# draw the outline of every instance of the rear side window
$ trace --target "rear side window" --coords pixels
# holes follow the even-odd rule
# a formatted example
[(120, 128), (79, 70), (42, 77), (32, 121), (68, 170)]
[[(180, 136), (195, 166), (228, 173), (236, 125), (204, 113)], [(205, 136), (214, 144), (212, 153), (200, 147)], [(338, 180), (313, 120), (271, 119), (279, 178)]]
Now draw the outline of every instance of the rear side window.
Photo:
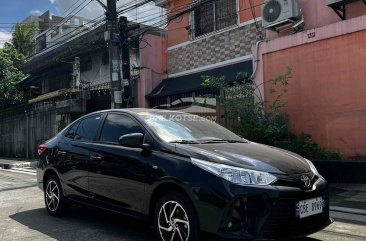
[(74, 137), (76, 133), (79, 123), (74, 124), (70, 129), (69, 129), (65, 135), (66, 138), (70, 139), (74, 139)]
[(95, 136), (97, 131), (98, 125), (101, 119), (101, 115), (99, 115), (95, 116), (89, 117), (81, 121), (77, 129), (74, 140), (87, 141), (91, 141), (93, 140)]
[(109, 114), (106, 119), (101, 132), (100, 141), (104, 142), (117, 143), (118, 143), (119, 138), (123, 135), (135, 133), (144, 133), (144, 131), (142, 127), (133, 119), (132, 118), (125, 115), (117, 114)]

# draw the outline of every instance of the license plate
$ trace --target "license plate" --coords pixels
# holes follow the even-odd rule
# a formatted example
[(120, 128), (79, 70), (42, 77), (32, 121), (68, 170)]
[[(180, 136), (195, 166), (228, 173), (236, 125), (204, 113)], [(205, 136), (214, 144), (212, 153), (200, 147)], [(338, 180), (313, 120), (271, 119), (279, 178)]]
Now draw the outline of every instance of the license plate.
[(316, 198), (300, 201), (296, 203), (296, 216), (301, 219), (304, 218), (322, 213), (325, 207), (325, 202), (323, 198), (321, 197), (317, 197), (319, 198)]

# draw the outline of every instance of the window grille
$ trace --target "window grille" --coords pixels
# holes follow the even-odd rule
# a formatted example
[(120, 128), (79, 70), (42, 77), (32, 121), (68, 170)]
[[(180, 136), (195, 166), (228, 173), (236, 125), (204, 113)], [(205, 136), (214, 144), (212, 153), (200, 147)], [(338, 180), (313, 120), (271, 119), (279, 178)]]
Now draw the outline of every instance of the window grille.
[(194, 37), (199, 37), (207, 34), (213, 32), (232, 26), (236, 24), (238, 19), (237, 4), (237, 0), (218, 0), (202, 4), (193, 11), (193, 17)]

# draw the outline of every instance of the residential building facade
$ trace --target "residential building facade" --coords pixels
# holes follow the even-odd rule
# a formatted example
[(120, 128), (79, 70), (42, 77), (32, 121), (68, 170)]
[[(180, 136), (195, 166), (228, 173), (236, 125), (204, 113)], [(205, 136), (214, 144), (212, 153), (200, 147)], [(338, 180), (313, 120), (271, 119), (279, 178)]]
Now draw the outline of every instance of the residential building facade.
[[(283, 100), (286, 104), (284, 110), (288, 115), (292, 129), (298, 134), (303, 133), (311, 134), (314, 140), (324, 147), (340, 150), (347, 158), (361, 158), (366, 156), (366, 143), (362, 141), (366, 131), (366, 97), (364, 93), (366, 89), (366, 84), (364, 80), (366, 76), (366, 65), (363, 60), (366, 53), (365, 37), (366, 33), (366, 6), (364, 1), (340, 1), (298, 0), (304, 19), (304, 26), (302, 31), (277, 33), (273, 31), (266, 31), (266, 41), (260, 44), (259, 53), (258, 71), (255, 80), (259, 83), (264, 83), (262, 91), (268, 104), (274, 99), (268, 81), (274, 78), (288, 67), (292, 68), (292, 77), (289, 82), (288, 91)], [(327, 5), (332, 2), (337, 2), (337, 6)]]
[[(176, 104), (189, 101), (189, 105), (197, 104), (197, 97), (202, 91), (202, 76), (208, 75), (219, 76), (223, 75), (231, 77), (229, 73), (241, 71), (253, 74), (254, 80), (260, 88), (267, 105), (275, 99), (271, 94), (270, 80), (284, 73), (289, 66), (292, 70), (292, 77), (289, 81), (288, 91), (282, 100), (287, 104), (282, 110), (288, 114), (292, 130), (298, 134), (304, 133), (311, 134), (314, 140), (324, 147), (340, 150), (348, 158), (366, 157), (366, 144), (362, 140), (366, 130), (366, 98), (364, 93), (366, 86), (364, 82), (366, 65), (362, 58), (366, 55), (365, 40), (366, 6), (363, 0), (342, 0), (338, 1), (324, 0), (218, 0), (214, 1), (174, 0), (155, 0), (157, 5), (166, 7), (169, 19), (181, 12), (187, 11), (177, 18), (172, 18), (168, 26), (167, 40), (168, 76), (149, 96), (150, 106), (160, 108), (173, 108), (184, 109), (188, 107)], [(283, 22), (280, 18), (289, 13), (283, 11), (291, 5), (297, 14), (296, 18), (287, 17)], [(262, 17), (266, 5), (269, 16)], [(272, 17), (279, 8), (278, 16)], [(264, 22), (273, 21), (273, 25)], [(200, 3), (206, 3), (197, 8)]]
[[(229, 81), (235, 80), (237, 72), (245, 72), (250, 75), (253, 73), (252, 48), (262, 37), (264, 33), (260, 25), (260, 1), (226, 0), (210, 1), (202, 6), (201, 1), (181, 0), (172, 0), (170, 1), (156, 1), (156, 4), (165, 8), (168, 14), (168, 18), (173, 18), (169, 23), (167, 31), (167, 49), (168, 77), (149, 95), (150, 107), (163, 108), (167, 107), (182, 109), (195, 104), (196, 97), (207, 95), (207, 89), (202, 86), (202, 76), (214, 76), (219, 77), (224, 76)], [(188, 12), (178, 17), (173, 17), (185, 12)]]
[[(66, 39), (64, 38), (69, 38), (77, 34), (81, 31), (83, 31), (88, 27), (87, 23), (90, 23), (90, 20), (79, 16), (75, 16), (64, 18), (60, 16), (52, 15), (49, 10), (40, 15), (41, 16), (31, 15), (25, 19), (22, 23), (31, 24), (38, 29), (38, 34), (33, 38), (36, 44), (35, 48), (35, 52), (39, 52), (53, 45), (55, 45)], [(81, 30), (78, 31), (73, 31), (77, 28)], [(80, 28), (85, 26), (85, 28)]]
[[(17, 85), (28, 94), (29, 102), (15, 109), (0, 112), (0, 156), (21, 156), (29, 158), (35, 158), (38, 145), (51, 138), (75, 119), (87, 113), (111, 108), (110, 83), (110, 69), (108, 49), (108, 42), (104, 39), (106, 28), (105, 22), (70, 36), (58, 43), (37, 51), (22, 68), (29, 76)], [(147, 105), (144, 96), (151, 92), (156, 85), (165, 77), (166, 67), (164, 60), (165, 52), (163, 42), (164, 31), (156, 30), (145, 33), (143, 42), (131, 39), (129, 46), (130, 50), (131, 79), (130, 84), (132, 97), (130, 106), (141, 107)], [(126, 86), (126, 80), (122, 80), (122, 85)]]

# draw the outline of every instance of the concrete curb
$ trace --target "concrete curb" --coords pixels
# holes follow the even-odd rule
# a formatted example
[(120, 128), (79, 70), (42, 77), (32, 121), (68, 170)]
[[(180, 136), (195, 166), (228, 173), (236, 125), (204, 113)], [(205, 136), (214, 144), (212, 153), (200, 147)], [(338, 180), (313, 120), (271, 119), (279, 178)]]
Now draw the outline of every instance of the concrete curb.
[(342, 207), (334, 206), (330, 206), (330, 211), (345, 213), (351, 214), (364, 215), (366, 216), (366, 210), (361, 209), (357, 209)]
[(364, 215), (355, 214), (351, 213), (347, 213), (332, 211), (330, 211), (330, 216), (334, 219), (340, 221), (344, 220), (345, 221), (353, 223), (366, 223), (366, 216)]
[(35, 168), (37, 164), (37, 161), (27, 162), (22, 162), (16, 163), (12, 162), (14, 163), (2, 162), (0, 160), (0, 168), (6, 169), (19, 168)]

